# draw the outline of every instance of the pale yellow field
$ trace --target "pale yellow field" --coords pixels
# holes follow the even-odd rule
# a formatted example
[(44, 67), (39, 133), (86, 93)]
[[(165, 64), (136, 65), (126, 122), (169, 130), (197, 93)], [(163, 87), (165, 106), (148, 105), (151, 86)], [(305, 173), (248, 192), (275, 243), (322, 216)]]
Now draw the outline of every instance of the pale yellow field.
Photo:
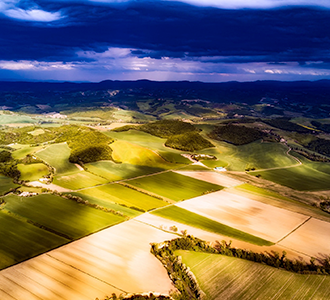
[(153, 291), (167, 294), (173, 287), (167, 273), (160, 263), (150, 252), (150, 242), (159, 242), (175, 237), (173, 235), (136, 221), (131, 220), (82, 239), (4, 270), (0, 272), (0, 300), (16, 299), (32, 300), (36, 299), (49, 300), (82, 300), (86, 299), (93, 300), (97, 297), (103, 299), (114, 292), (118, 294), (124, 292), (140, 292)]
[(205, 195), (181, 202), (175, 205), (180, 207), (199, 214), (229, 226), (276, 243), (309, 218), (308, 216), (289, 211), (243, 197), (226, 190), (221, 191)]
[(210, 171), (176, 171), (176, 174), (177, 173), (197, 179), (220, 185), (224, 187), (231, 187), (239, 185), (245, 183), (222, 174), (216, 172)]
[(279, 245), (287, 247), (290, 249), (299, 249), (301, 252), (317, 258), (321, 258), (325, 256), (323, 255), (330, 256), (330, 244), (329, 240), (330, 230), (330, 223), (316, 219), (312, 218), (283, 240), (279, 244)]
[(232, 246), (238, 248), (251, 250), (255, 252), (275, 251), (281, 253), (286, 250), (287, 254), (287, 257), (291, 259), (302, 259), (309, 263), (310, 259), (309, 255), (304, 255), (292, 249), (289, 249), (278, 244), (270, 246), (260, 246), (239, 240), (238, 240), (225, 236), (207, 231), (171, 220), (154, 215), (149, 213), (145, 213), (135, 218), (135, 220), (154, 226), (163, 230), (171, 231), (170, 227), (177, 226), (177, 233), (181, 233), (182, 230), (186, 230), (188, 234), (192, 235), (201, 239), (209, 242), (212, 244), (217, 241), (221, 242), (223, 240), (232, 242)]

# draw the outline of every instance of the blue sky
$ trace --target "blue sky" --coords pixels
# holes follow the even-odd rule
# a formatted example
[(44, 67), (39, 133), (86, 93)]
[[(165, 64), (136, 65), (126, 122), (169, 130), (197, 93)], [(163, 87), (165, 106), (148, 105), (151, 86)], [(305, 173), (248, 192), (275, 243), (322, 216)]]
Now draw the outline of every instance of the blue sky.
[(48, 80), (71, 81), (134, 80), (139, 79), (162, 80), (184, 80), (209, 82), (271, 80), (309, 80), (330, 79), (330, 0), (203, 0), (162, 1), (134, 0), (41, 0), (0, 0), (0, 80)]

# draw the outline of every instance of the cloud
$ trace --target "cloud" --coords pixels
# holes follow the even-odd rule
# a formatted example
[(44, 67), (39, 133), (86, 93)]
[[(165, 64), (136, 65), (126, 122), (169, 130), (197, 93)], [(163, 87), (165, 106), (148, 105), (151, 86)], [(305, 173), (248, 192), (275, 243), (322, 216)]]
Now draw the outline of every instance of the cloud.
[(0, 60), (0, 69), (7, 70), (17, 71), (22, 70), (35, 70), (50, 71), (56, 69), (68, 70), (73, 68), (73, 64), (70, 63), (54, 62), (24, 61), (26, 60), (18, 61), (10, 61)]
[[(303, 6), (318, 7), (330, 9), (330, 4), (328, 0), (162, 0), (162, 1), (173, 2), (180, 2), (196, 6), (208, 7), (212, 7), (224, 9), (270, 9), (282, 7), (295, 6)], [(137, 0), (76, 0), (76, 2), (86, 2), (104, 4), (119, 4), (133, 2)], [(149, 2), (147, 1), (139, 0), (142, 2)], [(161, 0), (157, 1), (161, 2)], [(153, 1), (156, 2), (157, 0)]]
[[(50, 12), (43, 10), (38, 6), (35, 3), (27, 1), (29, 6), (25, 8), (20, 8), (21, 0), (0, 0), (0, 14), (1, 14), (9, 18), (23, 21), (44, 22), (51, 22), (59, 20), (64, 17), (62, 15), (59, 11), (54, 12)], [(26, 6), (26, 2), (21, 3)]]

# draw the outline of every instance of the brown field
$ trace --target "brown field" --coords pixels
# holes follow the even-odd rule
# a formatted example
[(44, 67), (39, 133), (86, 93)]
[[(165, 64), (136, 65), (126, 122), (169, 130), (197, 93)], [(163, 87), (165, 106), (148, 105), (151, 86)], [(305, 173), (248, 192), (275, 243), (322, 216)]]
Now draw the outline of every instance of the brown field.
[(52, 183), (48, 184), (42, 183), (39, 181), (33, 181), (31, 182), (27, 182), (27, 184), (28, 186), (37, 187), (45, 188), (50, 190), (55, 191), (55, 190), (59, 192), (70, 192), (71, 190), (54, 184)]
[(206, 241), (210, 242), (211, 244), (216, 241), (220, 241), (224, 240), (228, 242), (231, 241), (233, 246), (238, 248), (251, 250), (255, 252), (275, 251), (281, 253), (286, 250), (287, 254), (287, 257), (291, 259), (302, 259), (309, 263), (310, 258), (308, 255), (304, 255), (292, 249), (287, 249), (287, 248), (277, 244), (270, 246), (260, 246), (239, 240), (234, 239), (226, 236), (214, 233), (207, 231), (171, 220), (154, 215), (149, 213), (145, 213), (135, 218), (137, 220), (141, 222), (167, 231), (171, 231), (170, 227), (175, 226), (177, 227), (177, 233), (181, 233), (182, 230), (186, 230), (188, 234), (192, 235)]
[(177, 173), (197, 179), (220, 185), (224, 187), (231, 187), (239, 185), (245, 183), (222, 174), (216, 172), (210, 171), (174, 171)]
[(317, 258), (321, 258), (325, 255), (330, 256), (330, 244), (329, 239), (330, 227), (330, 223), (312, 218), (307, 222), (300, 227), (278, 244), (284, 246), (290, 249), (298, 249), (303, 253)]
[(0, 272), (0, 300), (18, 299), (31, 300), (37, 299), (48, 300), (93, 300), (97, 297), (103, 299), (114, 292), (118, 294), (125, 292), (140, 292), (153, 291), (167, 294), (173, 288), (172, 284), (160, 262), (150, 253), (150, 242), (159, 242), (175, 237), (173, 235), (136, 221), (131, 220), (79, 240), (42, 255), (6, 269)]
[(230, 192), (230, 191), (223, 190), (218, 192), (212, 193), (198, 197), (176, 204), (178, 206), (237, 229), (273, 242), (276, 242), (280, 240), (310, 217), (259, 202)]

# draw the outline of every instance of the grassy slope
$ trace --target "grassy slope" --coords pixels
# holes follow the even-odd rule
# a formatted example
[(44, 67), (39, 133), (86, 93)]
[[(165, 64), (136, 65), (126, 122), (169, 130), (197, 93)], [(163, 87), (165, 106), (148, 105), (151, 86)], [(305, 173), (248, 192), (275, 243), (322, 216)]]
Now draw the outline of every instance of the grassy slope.
[(35, 164), (30, 164), (26, 165), (22, 164), (18, 164), (17, 167), (18, 169), (21, 173), (20, 179), (23, 180), (28, 180), (33, 181), (37, 180), (41, 178), (49, 173), (48, 167), (42, 163), (37, 163)]
[(32, 197), (24, 198), (13, 195), (7, 196), (3, 199), (7, 202), (4, 208), (18, 215), (43, 225), (56, 231), (64, 234), (74, 239), (78, 238), (120, 222), (125, 220), (123, 217), (82, 205), (70, 200), (62, 198), (58, 196), (45, 194)]
[(0, 224), (1, 228), (0, 233), (0, 241), (1, 239), (0, 248), (0, 269), (4, 268), (44, 252), (68, 242), (66, 239), (36, 227), (23, 221), (17, 219), (0, 211)]
[(130, 180), (128, 183), (139, 188), (141, 188), (164, 197), (177, 201), (183, 200), (199, 196), (206, 192), (213, 190), (214, 191), (222, 189), (223, 187), (203, 181), (172, 172), (168, 172), (159, 174), (142, 178)]
[(122, 185), (118, 184), (110, 184), (102, 186), (88, 189), (86, 189), (81, 191), (82, 194), (91, 196), (95, 197), (104, 201), (108, 201), (111, 203), (116, 203), (125, 205), (130, 207), (131, 206), (140, 208), (144, 210), (149, 210), (154, 208), (161, 207), (167, 205), (167, 203), (155, 198), (126, 187)]
[(42, 148), (41, 146), (35, 147), (31, 147), (26, 145), (22, 145), (22, 148), (15, 150), (12, 154), (13, 158), (16, 159), (21, 159), (25, 157), (26, 155), (31, 154), (37, 151)]
[(5, 176), (0, 175), (0, 195), (2, 195), (7, 192), (12, 188), (15, 188), (19, 186), (19, 185), (13, 183), (11, 178), (9, 178)]
[(330, 281), (330, 277), (322, 275), (307, 275), (295, 274), (268, 266), (236, 258), (219, 255), (180, 250), (175, 253), (180, 255), (183, 261), (191, 270), (195, 275), (200, 286), (207, 296), (208, 300), (223, 299), (239, 300), (245, 299), (329, 299), (330, 295), (330, 291), (329, 287)]
[(199, 228), (208, 231), (226, 236), (258, 245), (272, 245), (273, 243), (263, 239), (244, 232), (233, 228), (202, 216), (184, 209), (172, 205), (168, 207), (151, 212), (152, 214), (172, 220), (178, 222), (191, 226)]
[(45, 161), (56, 169), (56, 173), (58, 174), (62, 174), (67, 173), (78, 171), (78, 168), (73, 164), (68, 161), (70, 154), (71, 151), (69, 147), (66, 143), (61, 143), (59, 144), (54, 144), (49, 146), (45, 149), (41, 151), (39, 151), (36, 155), (40, 158)]
[(213, 141), (217, 148), (199, 151), (202, 153), (214, 155), (225, 165), (227, 165), (228, 170), (233, 171), (243, 171), (247, 168), (251, 168), (262, 169), (295, 165), (297, 162), (292, 158), (286, 155), (287, 147), (277, 143), (262, 143), (259, 141), (248, 144), (247, 145), (237, 146), (232, 145), (222, 142)]
[(167, 162), (161, 157), (156, 153), (150, 150), (140, 146), (128, 142), (122, 141), (117, 141), (110, 145), (113, 150), (113, 154), (112, 155), (114, 160), (118, 162), (127, 163), (135, 165), (150, 166), (158, 168), (167, 169), (173, 168), (175, 166)]

